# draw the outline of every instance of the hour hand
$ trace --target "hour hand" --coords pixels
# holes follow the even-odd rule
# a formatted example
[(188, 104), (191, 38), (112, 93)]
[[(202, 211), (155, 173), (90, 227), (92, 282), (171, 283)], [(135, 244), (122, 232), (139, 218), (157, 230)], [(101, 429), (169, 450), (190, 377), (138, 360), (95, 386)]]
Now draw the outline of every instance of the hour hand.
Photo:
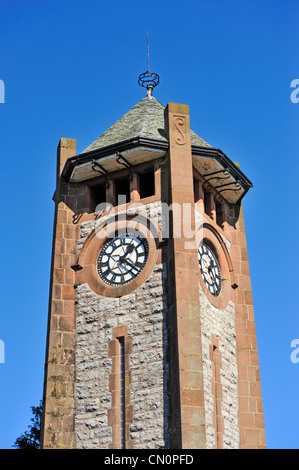
[(123, 254), (124, 259), (126, 256), (134, 251), (134, 247), (131, 243), (130, 245), (128, 245), (127, 249), (124, 255)]

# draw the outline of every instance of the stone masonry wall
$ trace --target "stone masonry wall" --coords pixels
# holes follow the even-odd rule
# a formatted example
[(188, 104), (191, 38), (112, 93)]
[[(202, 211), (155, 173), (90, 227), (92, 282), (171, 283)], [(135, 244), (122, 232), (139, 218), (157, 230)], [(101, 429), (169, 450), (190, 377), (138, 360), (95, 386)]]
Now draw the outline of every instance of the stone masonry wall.
[[(75, 428), (77, 439), (77, 448), (108, 448), (112, 443), (112, 427), (108, 423), (108, 411), (111, 407), (112, 399), (109, 387), (109, 377), (112, 372), (112, 359), (109, 355), (109, 343), (112, 339), (112, 329), (126, 324), (128, 335), (132, 340), (129, 367), (131, 372), (130, 403), (133, 408), (133, 417), (130, 427), (130, 438), (134, 448), (169, 448), (168, 428), (168, 364), (166, 358), (167, 332), (166, 325), (166, 301), (165, 290), (166, 266), (157, 263), (147, 281), (133, 292), (120, 298), (109, 298), (100, 296), (92, 291), (86, 283), (76, 287), (77, 303), (76, 372), (75, 397), (77, 405), (75, 423)], [(82, 223), (78, 247), (79, 252), (94, 225), (94, 221)], [(157, 223), (161, 223), (160, 203), (155, 203), (145, 209)]]
[(212, 335), (215, 335), (219, 340), (219, 351), (222, 356), (221, 381), (222, 389), (221, 412), (224, 424), (223, 443), (223, 448), (239, 448), (238, 407), (238, 386), (237, 382), (238, 374), (237, 369), (236, 346), (234, 320), (235, 312), (234, 305), (231, 301), (224, 310), (217, 310), (207, 299), (200, 286), (201, 318), (204, 380), (205, 412), (207, 444), (207, 448), (211, 448), (215, 447), (215, 427), (213, 421), (213, 416), (215, 403), (215, 399), (211, 386), (213, 377), (212, 362), (210, 356), (210, 346), (212, 342)]
[[(212, 388), (213, 378), (213, 366), (210, 353), (212, 342), (212, 337), (215, 336), (219, 341), (219, 352), (222, 358), (220, 375), (222, 392), (221, 395), (221, 409), (220, 413), (223, 419), (223, 448), (239, 448), (238, 399), (238, 380), (237, 351), (235, 327), (235, 305), (231, 300), (224, 309), (218, 309), (211, 304), (203, 292), (200, 283), (199, 285), (201, 316), (201, 322), (203, 358), (204, 388), (207, 449), (216, 447), (216, 438), (214, 414), (215, 410), (215, 395)], [(224, 241), (230, 253), (230, 243), (223, 237)]]
[(128, 335), (132, 337), (132, 352), (130, 356), (130, 369), (132, 376), (130, 403), (133, 407), (133, 422), (130, 427), (130, 437), (134, 442), (134, 448), (160, 448), (168, 445), (167, 428), (163, 425), (167, 420), (168, 411), (167, 396), (167, 376), (168, 366), (165, 358), (167, 335), (164, 315), (165, 301), (163, 294), (163, 280), (166, 274), (162, 264), (156, 266), (147, 281), (132, 293), (120, 298), (105, 298), (97, 295), (85, 284), (77, 287), (78, 314), (77, 321), (76, 383), (75, 392), (77, 403), (76, 424), (77, 448), (107, 448), (112, 442), (112, 428), (108, 424), (108, 411), (111, 407), (111, 394), (109, 390), (109, 376), (112, 372), (112, 360), (109, 356), (108, 344), (112, 339), (112, 327), (127, 325)]

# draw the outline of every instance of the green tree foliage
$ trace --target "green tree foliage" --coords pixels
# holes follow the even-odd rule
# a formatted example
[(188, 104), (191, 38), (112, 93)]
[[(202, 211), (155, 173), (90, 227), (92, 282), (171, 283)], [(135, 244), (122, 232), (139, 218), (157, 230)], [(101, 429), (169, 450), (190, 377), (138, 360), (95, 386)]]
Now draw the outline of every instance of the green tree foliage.
[(28, 431), (27, 431), (17, 438), (13, 446), (18, 449), (40, 449), (40, 432), (41, 422), (42, 408), (42, 404), (40, 401), (40, 405), (36, 407), (31, 407), (33, 415), (31, 419), (32, 424), (28, 426)]

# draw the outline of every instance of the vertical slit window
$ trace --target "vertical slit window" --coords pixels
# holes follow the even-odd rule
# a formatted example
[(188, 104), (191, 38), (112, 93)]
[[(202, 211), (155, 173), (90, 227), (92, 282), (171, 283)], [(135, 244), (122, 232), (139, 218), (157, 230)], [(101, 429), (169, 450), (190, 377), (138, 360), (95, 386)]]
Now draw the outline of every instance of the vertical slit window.
[(101, 204), (106, 202), (106, 189), (104, 184), (98, 184), (100, 185), (91, 186), (90, 189), (90, 203), (91, 207), (90, 208), (93, 213), (96, 209), (98, 204)]
[(214, 386), (215, 414), (215, 445), (217, 449), (219, 449), (218, 434), (218, 413), (219, 415), (218, 408), (218, 402), (217, 383), (217, 348), (214, 344), (213, 347), (213, 357), (214, 377), (214, 382), (215, 380)]
[(139, 175), (139, 183), (140, 197), (141, 199), (155, 195), (155, 176), (154, 169), (150, 169), (152, 170), (146, 172)]
[(120, 432), (121, 448), (125, 450), (125, 363), (124, 342), (124, 338), (120, 338), (118, 339), (119, 343), (119, 354), (120, 376)]
[(118, 205), (131, 202), (130, 201), (130, 182), (129, 178), (125, 178), (123, 179), (115, 180), (116, 201), (117, 206)]
[(205, 191), (204, 194), (204, 207), (205, 213), (209, 216), (211, 216), (211, 194), (209, 192)]
[(224, 221), (223, 207), (221, 203), (216, 203), (216, 220), (217, 224), (221, 227)]

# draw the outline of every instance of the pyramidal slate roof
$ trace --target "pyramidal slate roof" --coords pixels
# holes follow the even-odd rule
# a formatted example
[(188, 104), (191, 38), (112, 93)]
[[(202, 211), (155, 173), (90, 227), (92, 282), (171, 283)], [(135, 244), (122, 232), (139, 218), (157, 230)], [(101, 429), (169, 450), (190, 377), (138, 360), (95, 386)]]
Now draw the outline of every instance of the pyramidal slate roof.
[[(146, 96), (133, 107), (82, 152), (80, 153), (83, 154), (104, 147), (136, 137), (143, 137), (158, 140), (167, 141), (164, 129), (164, 106), (156, 99), (152, 96)], [(191, 130), (191, 145), (209, 147), (211, 146)]]

